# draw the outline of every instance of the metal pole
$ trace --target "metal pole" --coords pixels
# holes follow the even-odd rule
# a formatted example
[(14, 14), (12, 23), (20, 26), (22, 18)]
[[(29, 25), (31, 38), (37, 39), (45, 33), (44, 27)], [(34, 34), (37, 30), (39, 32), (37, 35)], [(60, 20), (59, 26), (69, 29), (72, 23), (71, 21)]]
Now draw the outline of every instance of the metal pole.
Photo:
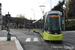
[(35, 10), (34, 9), (30, 9), (34, 11), (33, 12), (34, 19), (35, 21)]
[(67, 27), (68, 25), (68, 15), (67, 14), (68, 12), (66, 10), (66, 14), (67, 22)]
[[(44, 15), (44, 9), (42, 10), (41, 6), (42, 7), (46, 7), (43, 5), (41, 5), (39, 6), (42, 12), (42, 15)], [(43, 17), (43, 29), (45, 25), (44, 24), (44, 16)], [(43, 30), (44, 32), (44, 29)]]
[(63, 19), (64, 17), (64, 31), (65, 29), (65, 10), (63, 9), (64, 14)]
[(50, 9), (52, 9), (52, 7), (51, 0), (50, 1)]
[(34, 13), (34, 21), (35, 19), (35, 11), (33, 9)]
[(9, 28), (9, 22), (10, 16), (9, 11), (7, 15), (6, 13), (6, 16), (8, 20), (8, 31), (7, 37), (7, 41), (10, 41), (11, 39), (11, 34), (9, 32), (10, 31)]
[(25, 27), (25, 20), (24, 22), (24, 29)]
[(8, 35), (9, 33), (9, 18), (8, 20)]

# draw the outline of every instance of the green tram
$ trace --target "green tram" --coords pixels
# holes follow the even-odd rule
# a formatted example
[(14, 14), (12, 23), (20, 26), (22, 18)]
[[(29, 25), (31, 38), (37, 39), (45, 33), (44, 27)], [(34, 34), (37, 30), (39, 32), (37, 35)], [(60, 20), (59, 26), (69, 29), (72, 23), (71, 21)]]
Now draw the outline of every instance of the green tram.
[(62, 41), (63, 37), (63, 33), (61, 31), (61, 19), (62, 13), (59, 11), (50, 11), (46, 13), (45, 13), (42, 19), (38, 20), (39, 21), (34, 21), (33, 24), (33, 29), (34, 27), (33, 31), (35, 32), (38, 32), (43, 38), (44, 40), (51, 41)]

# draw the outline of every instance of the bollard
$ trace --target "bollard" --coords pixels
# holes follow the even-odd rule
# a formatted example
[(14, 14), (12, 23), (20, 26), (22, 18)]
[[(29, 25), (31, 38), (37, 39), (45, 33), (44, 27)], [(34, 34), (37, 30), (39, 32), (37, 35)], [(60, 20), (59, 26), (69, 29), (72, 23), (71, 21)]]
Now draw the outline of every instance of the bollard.
[(7, 34), (7, 41), (10, 41), (11, 39), (11, 34)]

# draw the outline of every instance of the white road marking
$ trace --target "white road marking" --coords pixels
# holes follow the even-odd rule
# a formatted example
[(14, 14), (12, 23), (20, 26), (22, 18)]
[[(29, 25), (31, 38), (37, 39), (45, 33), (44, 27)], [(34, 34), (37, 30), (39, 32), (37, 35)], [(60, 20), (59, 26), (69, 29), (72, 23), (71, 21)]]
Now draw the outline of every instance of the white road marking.
[[(69, 46), (68, 43), (65, 44), (63, 44), (65, 49), (73, 50), (74, 49), (74, 46), (70, 44)], [(67, 45), (66, 45), (67, 44)], [(67, 46), (68, 45), (68, 46)]]
[(38, 41), (38, 38), (34, 38), (34, 41)]
[(32, 38), (27, 38), (25, 41), (25, 42), (29, 42), (33, 41), (34, 42), (39, 41), (38, 38), (33, 38), (33, 40), (30, 39)]
[(27, 38), (25, 42), (30, 42), (31, 40), (31, 38)]
[(32, 30), (31, 32), (33, 32)]
[(2, 30), (2, 32), (8, 32), (6, 30)]
[(42, 39), (41, 37), (42, 41), (44, 41), (43, 38)]
[(0, 41), (2, 41), (6, 40), (6, 38), (0, 37)]
[(70, 49), (70, 50), (74, 49), (70, 47), (65, 45), (64, 48), (66, 49)]
[(17, 49), (18, 50), (23, 50), (22, 46), (21, 46), (19, 41), (15, 38), (14, 37)]
[[(7, 37), (0, 37), (0, 41), (6, 41), (7, 39)], [(16, 37), (11, 37), (11, 40), (17, 40)]]

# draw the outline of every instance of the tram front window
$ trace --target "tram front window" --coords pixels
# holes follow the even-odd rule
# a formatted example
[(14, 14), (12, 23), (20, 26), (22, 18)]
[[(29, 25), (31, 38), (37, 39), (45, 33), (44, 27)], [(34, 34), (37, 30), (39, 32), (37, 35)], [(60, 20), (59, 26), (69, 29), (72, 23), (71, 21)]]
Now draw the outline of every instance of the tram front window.
[(48, 30), (53, 31), (60, 31), (59, 19), (59, 17), (48, 17)]

